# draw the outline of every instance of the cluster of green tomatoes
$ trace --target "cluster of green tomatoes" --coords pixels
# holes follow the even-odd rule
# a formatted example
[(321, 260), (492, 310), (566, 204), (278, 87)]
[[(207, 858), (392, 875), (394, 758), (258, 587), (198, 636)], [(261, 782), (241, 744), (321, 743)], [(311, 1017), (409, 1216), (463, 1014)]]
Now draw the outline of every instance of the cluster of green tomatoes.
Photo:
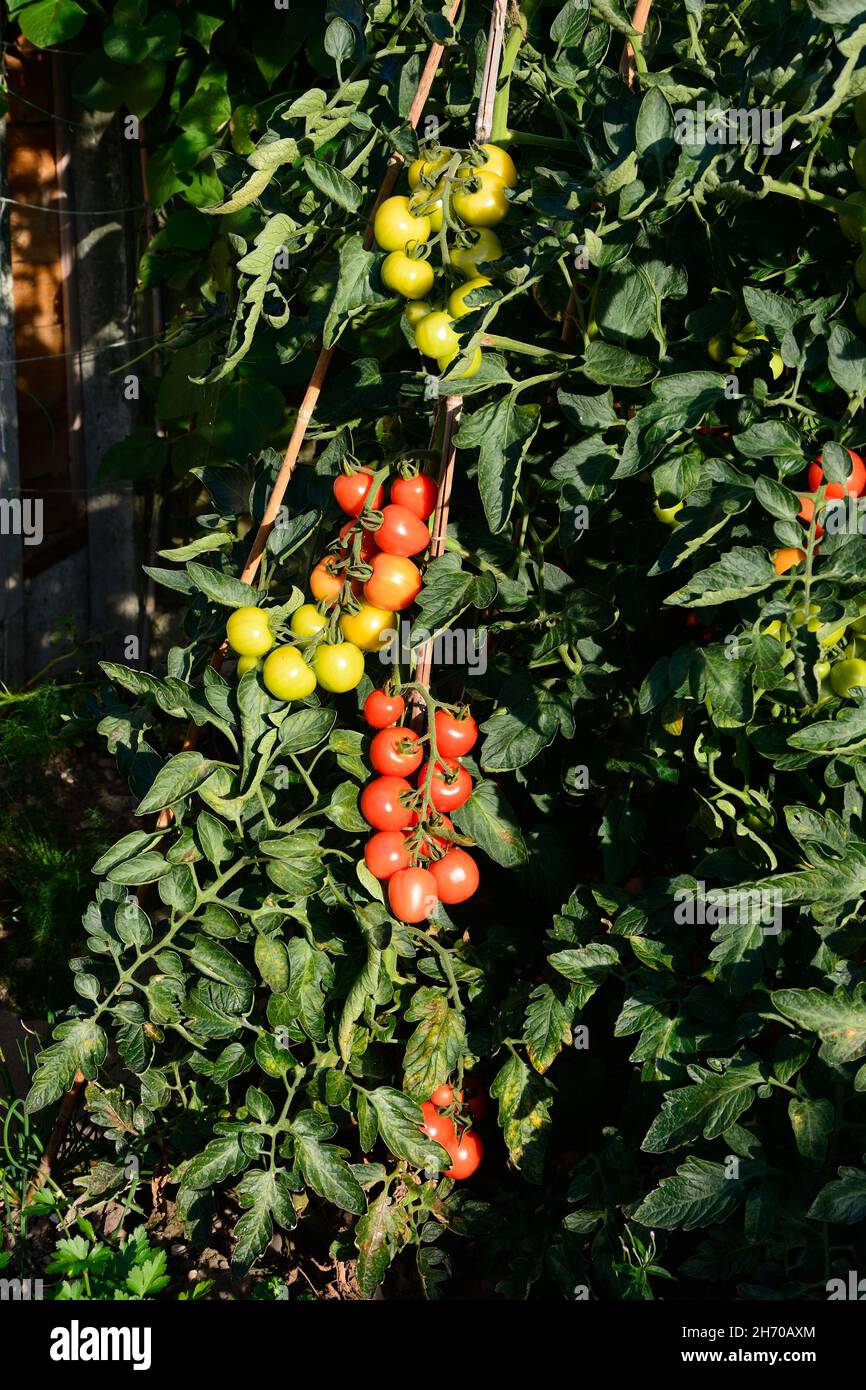
[[(479, 273), (479, 266), (490, 267), (503, 256), (502, 245), (494, 229), (510, 211), (508, 191), (517, 187), (517, 172), (509, 154), (498, 146), (486, 144), (461, 152), (436, 146), (427, 149), (408, 169), (409, 196), (395, 195), (382, 201), (374, 216), (374, 237), (380, 249), (387, 252), (380, 269), (382, 286), (407, 300), (405, 314), (421, 355), (436, 362), (441, 372), (447, 372), (462, 352), (457, 322), (481, 306), (473, 292), (490, 286), (488, 275)], [(477, 347), (459, 375), (474, 376), (481, 364), (481, 347)], [(440, 293), (433, 293), (438, 277), (432, 262), (435, 253), (441, 264)]]

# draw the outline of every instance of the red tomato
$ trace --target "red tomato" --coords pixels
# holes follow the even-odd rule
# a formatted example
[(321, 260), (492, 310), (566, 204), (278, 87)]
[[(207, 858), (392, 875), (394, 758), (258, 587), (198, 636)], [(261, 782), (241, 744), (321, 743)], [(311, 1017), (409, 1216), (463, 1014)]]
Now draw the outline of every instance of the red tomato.
[(417, 769), (423, 757), (423, 747), (416, 733), (402, 726), (394, 726), (382, 730), (374, 736), (370, 750), (370, 759), (373, 769), (379, 773), (407, 777)]
[(383, 690), (375, 690), (367, 697), (364, 707), (364, 714), (367, 722), (372, 728), (382, 729), (397, 722), (405, 711), (405, 701), (401, 695), (389, 695)]
[(382, 776), (373, 780), (366, 785), (361, 793), (359, 805), (362, 814), (373, 827), (380, 830), (402, 830), (413, 824), (417, 818), (417, 813), (403, 805), (400, 799), (401, 794), (412, 790), (408, 781), (404, 778), (393, 776)]
[(364, 851), (365, 864), (374, 877), (382, 881), (389, 879), (398, 870), (409, 867), (409, 857), (403, 833), (399, 831), (380, 830), (367, 841)]
[(465, 901), (473, 895), (477, 889), (479, 881), (479, 872), (474, 859), (461, 848), (456, 846), (447, 851), (442, 858), (431, 863), (430, 870), (436, 882), (438, 896), (444, 904), (457, 904)]
[(464, 1132), (457, 1142), (446, 1146), (452, 1161), (452, 1166), (445, 1171), (445, 1176), (459, 1181), (472, 1176), (479, 1166), (484, 1155), (484, 1147), (481, 1139), (474, 1129)]
[(410, 867), (396, 872), (388, 881), (388, 900), (392, 911), (397, 918), (408, 923), (416, 923), (428, 919), (435, 909), (437, 901), (436, 880), (428, 870), (418, 867)]
[(390, 495), (391, 502), (399, 505), (411, 511), (423, 521), (426, 521), (435, 509), (438, 493), (437, 482), (428, 475), (420, 473), (410, 478), (399, 477), (391, 484)]
[[(364, 509), (374, 474), (368, 469), (362, 469), (351, 475), (341, 474), (335, 479), (333, 486), (334, 497), (343, 511), (353, 517), (359, 516)], [(384, 499), (384, 488), (380, 485), (371, 504), (375, 509), (379, 509)]]
[[(815, 503), (813, 498), (809, 496), (800, 495), (801, 508), (797, 515), (804, 521), (807, 526), (811, 524), (812, 519), (815, 509)], [(821, 537), (824, 533), (824, 529), (819, 523), (815, 529), (816, 537)]]
[(440, 1109), (444, 1109), (448, 1107), (452, 1104), (454, 1094), (451, 1086), (447, 1084), (442, 1084), (435, 1089), (431, 1095), (429, 1103)]
[[(458, 809), (468, 800), (473, 785), (471, 777), (464, 767), (452, 758), (440, 758), (437, 762), (431, 784), (430, 799), (436, 810), (450, 812)], [(424, 789), (429, 763), (425, 763), (418, 775), (418, 787)]]
[(373, 573), (364, 586), (364, 593), (369, 603), (388, 612), (396, 612), (408, 607), (416, 598), (422, 587), (421, 573), (410, 559), (394, 555), (387, 555), (381, 552), (372, 558)]
[[(361, 541), (359, 551), (360, 559), (367, 562), (377, 553), (378, 547), (371, 531), (361, 528)], [(355, 531), (357, 523), (350, 520), (339, 530), (339, 537), (345, 541), (344, 549), (348, 550), (353, 538), (350, 533)]]
[(382, 513), (383, 521), (374, 533), (376, 543), (383, 552), (390, 555), (407, 558), (427, 548), (430, 538), (427, 526), (416, 514), (407, 508), (393, 503), (385, 507)]
[(451, 1147), (457, 1145), (457, 1137), (453, 1122), (448, 1116), (441, 1114), (431, 1102), (427, 1101), (420, 1106), (424, 1120), (422, 1128), (431, 1139), (443, 1145), (450, 1153)]
[[(852, 450), (848, 449), (851, 462), (851, 470), (844, 483), (828, 483), (825, 498), (842, 498), (845, 492), (854, 496), (859, 496), (866, 486), (866, 468), (861, 457)], [(810, 465), (808, 473), (809, 490), (815, 493), (824, 481), (822, 466), (823, 454), (819, 453), (817, 461)]]
[(479, 727), (467, 708), (455, 716), (442, 708), (436, 711), (434, 724), (438, 751), (440, 755), (456, 758), (469, 752), (477, 740)]

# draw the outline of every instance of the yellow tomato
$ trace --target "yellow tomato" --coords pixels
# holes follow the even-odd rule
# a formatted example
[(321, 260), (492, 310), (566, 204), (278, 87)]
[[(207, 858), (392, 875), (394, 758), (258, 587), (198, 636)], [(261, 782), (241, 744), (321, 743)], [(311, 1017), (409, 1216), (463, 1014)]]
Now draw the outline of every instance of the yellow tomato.
[(486, 276), (477, 276), (465, 281), (463, 285), (453, 291), (448, 300), (448, 311), (452, 318), (461, 318), (475, 311), (478, 306), (466, 305), (466, 298), (473, 291), (483, 287), (490, 286), (491, 282)]
[(467, 279), (477, 277), (479, 263), (492, 263), (502, 258), (503, 250), (498, 235), (489, 228), (477, 228), (471, 247), (456, 246), (450, 252), (451, 265)]
[(327, 621), (314, 604), (304, 604), (293, 613), (290, 622), (290, 629), (296, 637), (307, 639), (313, 636), (326, 626)]
[[(484, 164), (479, 167), (498, 177), (506, 187), (513, 188), (517, 186), (518, 179), (517, 170), (511, 157), (508, 152), (493, 144), (485, 144), (480, 147), (485, 156)], [(459, 172), (462, 176), (464, 169), (469, 166), (462, 166)]]
[(316, 685), (316, 674), (305, 662), (298, 648), (290, 645), (279, 647), (272, 651), (265, 661), (263, 669), (263, 679), (266, 687), (276, 698), (288, 701), (301, 699), (311, 695)]
[(269, 626), (266, 611), (254, 606), (242, 606), (234, 611), (228, 618), (226, 632), (228, 642), (240, 656), (261, 656), (270, 650), (275, 642)]
[(379, 651), (387, 644), (394, 625), (394, 614), (363, 602), (357, 611), (344, 613), (340, 618), (339, 625), (342, 633), (346, 640), (364, 651)]
[[(460, 377), (470, 377), (475, 375), (481, 366), (482, 352), (480, 347), (476, 347), (467, 367), (459, 373)], [(460, 349), (456, 349), (451, 353), (438, 358), (437, 362), (441, 372), (446, 372), (460, 354)]]
[(385, 251), (393, 251), (404, 250), (409, 242), (424, 243), (431, 233), (430, 219), (425, 215), (417, 216), (411, 211), (409, 199), (404, 196), (393, 196), (384, 200), (377, 210), (374, 220), (374, 234), (377, 244)]
[(317, 649), (313, 659), (315, 678), (323, 689), (332, 693), (344, 693), (357, 687), (364, 675), (364, 657), (357, 645), (349, 642), (342, 642), (333, 644), (323, 643)]
[(412, 190), (417, 189), (423, 177), (430, 179), (446, 168), (453, 152), (449, 149), (442, 149), (437, 157), (431, 160), (421, 157), (415, 160), (409, 165), (407, 173), (409, 185)]
[(407, 302), (404, 308), (404, 313), (409, 326), (414, 329), (420, 321), (433, 311), (433, 307), (429, 301), (416, 300)]
[(260, 669), (262, 664), (260, 658), (253, 656), (240, 656), (237, 662), (237, 673), (239, 677), (251, 670)]
[(452, 194), (451, 205), (456, 216), (468, 226), (477, 228), (497, 226), (508, 215), (509, 203), (502, 181), (495, 175), (482, 169), (472, 171), (472, 176), (465, 186), (455, 188)]

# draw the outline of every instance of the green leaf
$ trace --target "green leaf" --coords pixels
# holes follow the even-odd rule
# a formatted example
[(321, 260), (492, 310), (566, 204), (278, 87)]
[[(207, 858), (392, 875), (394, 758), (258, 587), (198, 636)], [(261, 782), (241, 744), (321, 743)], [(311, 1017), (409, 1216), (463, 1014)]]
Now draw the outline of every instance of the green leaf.
[(427, 1136), (422, 1129), (422, 1118), (419, 1105), (402, 1093), (389, 1086), (381, 1086), (367, 1093), (367, 1099), (375, 1112), (380, 1136), (391, 1153), (423, 1171), (441, 1171), (450, 1166), (450, 1160), (442, 1147)]
[(540, 422), (539, 408), (535, 405), (520, 405), (515, 391), (497, 401), (483, 406), (463, 418), (456, 439), (457, 449), (478, 448), (478, 486), (490, 529), (496, 534), (506, 526), (515, 500), (523, 460)]
[(19, 11), (16, 18), (25, 37), (38, 48), (49, 48), (69, 41), (81, 31), (87, 17), (85, 10), (72, 0), (38, 0), (38, 3), (29, 4)]
[(533, 990), (526, 1010), (525, 1035), (528, 1056), (534, 1068), (540, 1073), (546, 1072), (561, 1050), (562, 1046), (571, 1043), (572, 1035), (565, 1007), (549, 985), (543, 984)]
[(299, 1162), (306, 1182), (317, 1194), (346, 1211), (360, 1215), (366, 1212), (367, 1206), (363, 1191), (348, 1165), (335, 1147), (319, 1143), (316, 1139), (296, 1136), (295, 1141)]
[(569, 705), (560, 692), (521, 676), (509, 681), (501, 693), (499, 706), (491, 717), (480, 727), (485, 736), (480, 759), (483, 769), (493, 772), (512, 771), (528, 763), (550, 744), (560, 729), (567, 738), (573, 733), (573, 722)]
[(866, 1054), (866, 985), (860, 983), (849, 993), (841, 988), (832, 995), (818, 989), (797, 990), (791, 989), (774, 991), (771, 996), (774, 1007), (800, 1027), (818, 1035), (822, 1041), (819, 1055), (830, 1065), (837, 1066), (857, 1060)]
[(303, 163), (304, 170), (313, 185), (333, 203), (351, 213), (359, 209), (363, 196), (361, 190), (352, 180), (346, 177), (337, 169), (323, 161), (307, 158)]
[(198, 752), (190, 750), (175, 755), (162, 766), (147, 793), (137, 806), (135, 814), (141, 816), (159, 811), (177, 802), (204, 784), (220, 764), (213, 763)]
[(252, 989), (255, 983), (253, 977), (237, 959), (220, 943), (200, 933), (196, 938), (189, 956), (190, 962), (198, 970), (209, 978), (241, 990)]
[(236, 608), (250, 605), (255, 606), (258, 596), (254, 588), (229, 575), (191, 561), (185, 567), (195, 587), (215, 603), (232, 608)]
[(807, 1213), (808, 1217), (824, 1222), (850, 1225), (862, 1222), (866, 1216), (866, 1172), (850, 1167), (839, 1167), (839, 1179), (831, 1182), (821, 1189)]
[(765, 1083), (764, 1067), (746, 1056), (722, 1063), (723, 1071), (713, 1071), (694, 1065), (688, 1067), (688, 1074), (696, 1084), (668, 1092), (664, 1099), (661, 1111), (652, 1124), (641, 1147), (645, 1152), (658, 1153), (692, 1142), (701, 1137), (712, 1139), (721, 1134), (750, 1108), (755, 1098), (755, 1087)]
[(489, 858), (503, 867), (512, 868), (526, 861), (527, 855), (526, 846), (512, 810), (497, 783), (489, 780), (476, 781), (468, 801), (453, 814), (453, 820), (461, 833), (473, 839)]
[(676, 1176), (667, 1177), (642, 1201), (633, 1215), (633, 1219), (651, 1228), (692, 1230), (723, 1221), (736, 1207), (743, 1196), (741, 1184), (730, 1176), (725, 1165), (691, 1156), (676, 1170)]
[(201, 1189), (213, 1186), (242, 1170), (250, 1162), (242, 1149), (239, 1134), (231, 1134), (210, 1141), (204, 1151), (188, 1162), (183, 1169), (183, 1182), (185, 1186), (195, 1189)]
[(837, 319), (833, 324), (827, 340), (828, 352), (828, 369), (834, 381), (852, 397), (862, 400), (866, 394), (866, 345)]
[(593, 341), (587, 351), (582, 370), (587, 379), (601, 385), (635, 387), (643, 384), (654, 375), (655, 369), (648, 359), (608, 343)]
[(255, 237), (253, 249), (238, 261), (236, 269), (242, 277), (235, 318), (229, 337), (225, 359), (204, 377), (194, 379), (200, 384), (219, 380), (228, 375), (250, 350), (259, 321), (264, 312), (266, 295), (278, 296), (284, 307), (280, 312), (268, 316), (271, 325), (278, 328), (284, 326), (289, 316), (288, 308), (272, 278), (275, 257), (296, 228), (296, 223), (287, 214), (277, 213), (268, 220)]
[(59, 1099), (71, 1086), (79, 1069), (87, 1079), (94, 1079), (107, 1054), (107, 1038), (102, 1029), (92, 1019), (81, 1019), (59, 1024), (52, 1036), (57, 1040), (38, 1054), (33, 1082), (25, 1103), (25, 1110), (29, 1114), (41, 1109)]
[(318, 746), (328, 736), (336, 721), (337, 715), (335, 710), (323, 708), (311, 708), (299, 710), (288, 715), (280, 726), (280, 744), (282, 751), (296, 755), (310, 750)]
[(338, 280), (323, 329), (323, 346), (327, 348), (334, 345), (352, 320), (370, 307), (387, 302), (390, 296), (383, 293), (378, 287), (377, 256), (372, 252), (364, 249), (362, 236), (356, 235), (343, 242), (339, 254)]
[(333, 966), (324, 952), (316, 950), (302, 937), (293, 937), (288, 943), (290, 978), (289, 988), (286, 994), (286, 1005), (291, 1017), (297, 1018), (308, 1037), (319, 1042), (325, 1037), (324, 1000), (330, 988), (333, 976)]
[(465, 1045), (463, 1018), (452, 1007), (447, 993), (443, 989), (424, 987), (416, 992), (406, 1013), (406, 1020), (418, 1024), (407, 1043), (404, 1058), (404, 1092), (423, 1101), (428, 1099), (433, 1090), (450, 1076)]
[(527, 1181), (537, 1184), (542, 1181), (543, 1171), (551, 1124), (550, 1110), (553, 1102), (554, 1092), (550, 1082), (529, 1069), (516, 1055), (511, 1055), (497, 1075), (490, 1088), (491, 1097), (498, 1100), (499, 1122), (511, 1161)]
[(694, 575), (683, 587), (665, 599), (665, 604), (695, 607), (717, 605), (748, 597), (770, 587), (777, 578), (772, 564), (763, 549), (736, 546), (715, 563)]
[(370, 1206), (368, 1212), (354, 1226), (354, 1239), (358, 1253), (356, 1276), (360, 1291), (366, 1299), (372, 1299), (392, 1260), (402, 1245), (408, 1242), (411, 1229), (406, 1210), (393, 1202), (389, 1192), (385, 1190)]
[(791, 1098), (788, 1105), (788, 1113), (797, 1149), (803, 1158), (816, 1163), (822, 1162), (826, 1159), (829, 1142), (834, 1126), (834, 1105), (827, 1099)]

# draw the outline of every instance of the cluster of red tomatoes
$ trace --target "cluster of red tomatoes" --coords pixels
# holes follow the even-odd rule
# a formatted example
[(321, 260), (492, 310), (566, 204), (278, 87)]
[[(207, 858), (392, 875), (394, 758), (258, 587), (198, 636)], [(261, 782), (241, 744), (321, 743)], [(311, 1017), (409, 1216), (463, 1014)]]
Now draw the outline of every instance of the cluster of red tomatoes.
[[(453, 1116), (455, 1109), (455, 1092), (450, 1084), (442, 1084), (434, 1090), (429, 1100), (421, 1105), (424, 1122), (422, 1128), (429, 1137), (446, 1149), (451, 1159), (451, 1167), (444, 1171), (444, 1176), (457, 1180), (465, 1179), (473, 1175), (480, 1164), (484, 1154), (483, 1141), (474, 1128), (458, 1127)], [(487, 1097), (470, 1073), (464, 1079), (464, 1090), (457, 1092), (457, 1107), (468, 1116), (474, 1125), (482, 1120), (487, 1108)]]
[[(814, 516), (817, 492), (824, 487), (824, 501), (840, 500), (847, 496), (859, 497), (866, 486), (866, 467), (857, 452), (847, 449), (851, 462), (851, 469), (844, 483), (836, 482), (825, 483), (822, 465), (824, 454), (819, 454), (817, 460), (808, 467), (808, 493), (800, 495), (801, 508), (798, 515), (808, 527)], [(777, 574), (782, 575), (806, 558), (806, 552), (800, 547), (783, 547), (774, 553), (774, 564)], [(816, 527), (816, 536), (821, 537), (824, 529), (819, 523)]]
[[(377, 731), (370, 745), (370, 763), (377, 776), (363, 788), (359, 809), (375, 831), (364, 848), (365, 864), (374, 877), (387, 884), (388, 901), (394, 915), (407, 924), (429, 919), (438, 901), (451, 905), (466, 901), (476, 891), (480, 877), (474, 859), (453, 840), (453, 825), (448, 814), (465, 804), (472, 790), (472, 778), (459, 759), (473, 747), (478, 737), (478, 726), (468, 710), (436, 709), (433, 720), (436, 756), (425, 760), (425, 740), (404, 724), (396, 723), (406, 713), (403, 696), (383, 689), (372, 692), (364, 705), (367, 723)], [(417, 773), (415, 788), (407, 779)]]
[[(446, 372), (462, 351), (455, 322), (481, 306), (471, 298), (473, 291), (491, 285), (490, 279), (478, 271), (479, 264), (490, 265), (503, 257), (502, 245), (492, 228), (504, 219), (510, 206), (507, 190), (517, 187), (517, 172), (509, 153), (494, 145), (485, 144), (463, 153), (435, 146), (413, 162), (407, 171), (411, 197), (396, 195), (383, 200), (374, 217), (374, 233), (378, 246), (388, 253), (381, 266), (382, 285), (407, 300), (405, 313), (420, 353), (436, 361), (441, 371)], [(429, 259), (436, 240), (441, 250), (446, 277), (441, 296), (430, 298), (437, 278)], [(461, 375), (473, 376), (481, 366), (481, 347), (477, 347)]]
[(291, 643), (282, 643), (271, 629), (266, 610), (249, 606), (235, 610), (227, 624), (227, 641), (239, 655), (238, 672), (260, 668), (265, 686), (274, 697), (288, 701), (306, 698), (318, 687), (330, 693), (344, 693), (357, 687), (364, 675), (366, 652), (382, 650), (394, 628), (394, 613), (412, 604), (422, 587), (421, 573), (410, 557), (426, 549), (430, 538), (427, 522), (436, 505), (437, 489), (434, 479), (421, 473), (397, 477), (390, 486), (390, 502), (384, 506), (384, 488), (380, 483), (371, 497), (375, 474), (368, 468), (340, 475), (334, 482), (334, 497), (349, 518), (331, 548), (310, 573), (310, 588), (314, 602), (303, 604), (290, 616)]

